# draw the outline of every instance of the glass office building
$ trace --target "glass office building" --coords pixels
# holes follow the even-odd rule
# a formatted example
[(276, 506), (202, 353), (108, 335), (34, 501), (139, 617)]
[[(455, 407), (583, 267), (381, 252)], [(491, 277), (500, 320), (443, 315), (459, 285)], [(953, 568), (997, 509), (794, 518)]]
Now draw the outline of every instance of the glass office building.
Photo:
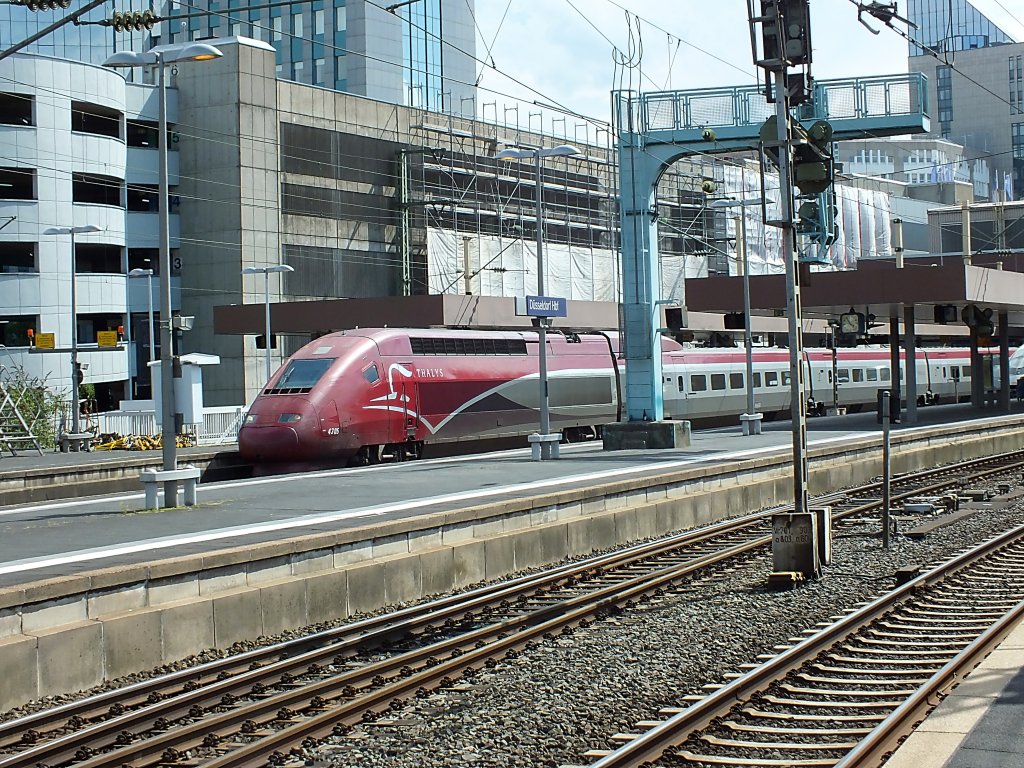
[(965, 0), (908, 0), (907, 17), (917, 27), (910, 30), (912, 40), (909, 44), (909, 56), (927, 55), (927, 49), (938, 54), (989, 47), (994, 44), (1015, 42), (1009, 36)]
[[(155, 45), (218, 37), (247, 37), (261, 40), (275, 47), (278, 78), (430, 110), (475, 116), (476, 78), (474, 0), (414, 0), (391, 11), (371, 0), (309, 0), (287, 3), (228, 0), (197, 0), (188, 4), (160, 0), (147, 7), (166, 18), (150, 29), (116, 32), (98, 21), (112, 18), (115, 11), (145, 11), (146, 5), (135, 7), (110, 0), (86, 15), (83, 25), (67, 24), (28, 46), (25, 51), (100, 65), (115, 50), (144, 50)], [(0, 50), (6, 49), (40, 31), (70, 13), (74, 8), (32, 12), (24, 6), (0, 4)]]

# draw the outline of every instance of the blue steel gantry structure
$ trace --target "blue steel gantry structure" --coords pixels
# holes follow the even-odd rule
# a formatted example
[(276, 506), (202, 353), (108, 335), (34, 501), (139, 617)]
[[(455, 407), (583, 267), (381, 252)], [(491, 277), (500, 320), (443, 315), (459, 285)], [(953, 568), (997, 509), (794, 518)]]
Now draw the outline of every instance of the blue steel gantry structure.
[[(776, 113), (776, 106), (766, 102), (763, 88), (754, 85), (727, 88), (643, 93), (622, 90), (614, 93), (620, 174), (621, 249), (623, 273), (623, 351), (626, 367), (625, 381), (626, 423), (635, 427), (644, 422), (654, 425), (664, 417), (659, 326), (659, 259), (655, 191), (660, 178), (673, 162), (691, 153), (708, 154), (758, 150), (761, 126)], [(833, 141), (928, 132), (930, 128), (926, 80), (921, 74), (898, 75), (815, 82), (813, 101), (796, 109), (796, 120), (809, 126), (816, 120), (827, 119), (833, 127)], [(644, 441), (651, 447), (659, 441)]]

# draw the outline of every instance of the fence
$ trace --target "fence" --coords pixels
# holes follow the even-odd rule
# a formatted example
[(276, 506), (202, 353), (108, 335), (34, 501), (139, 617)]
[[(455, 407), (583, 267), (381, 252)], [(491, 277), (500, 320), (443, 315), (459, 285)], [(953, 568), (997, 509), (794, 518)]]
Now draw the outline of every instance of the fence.
[[(246, 411), (246, 406), (224, 406), (220, 407), (205, 407), (203, 411), (204, 419), (201, 424), (187, 425), (195, 428), (198, 445), (216, 445), (235, 442)], [(90, 429), (95, 424), (97, 428), (97, 434), (142, 435), (149, 436), (157, 435), (159, 431), (154, 411), (112, 411), (86, 417)]]

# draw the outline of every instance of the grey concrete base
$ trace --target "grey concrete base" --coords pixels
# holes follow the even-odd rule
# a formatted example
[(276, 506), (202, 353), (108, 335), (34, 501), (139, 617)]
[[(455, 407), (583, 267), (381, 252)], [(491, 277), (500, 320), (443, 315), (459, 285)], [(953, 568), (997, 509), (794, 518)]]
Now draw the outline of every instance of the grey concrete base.
[(663, 420), (656, 421), (620, 422), (607, 425), (603, 428), (603, 446), (605, 450), (652, 449), (669, 449), (690, 446), (690, 421)]
[(746, 414), (746, 413), (739, 416), (742, 428), (742, 434), (746, 436), (762, 434), (762, 424), (763, 414), (759, 413), (754, 413)]

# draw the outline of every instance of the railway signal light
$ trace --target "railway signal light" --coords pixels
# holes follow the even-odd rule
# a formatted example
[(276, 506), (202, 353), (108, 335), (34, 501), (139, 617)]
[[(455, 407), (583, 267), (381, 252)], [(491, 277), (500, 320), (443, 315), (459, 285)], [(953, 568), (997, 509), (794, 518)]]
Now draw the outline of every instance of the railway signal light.
[(973, 304), (968, 304), (963, 309), (961, 313), (961, 317), (963, 321), (975, 334), (979, 338), (992, 336), (994, 331), (993, 310), (990, 308), (982, 309)]
[(811, 63), (811, 52), (809, 0), (761, 0), (762, 36), (762, 49), (765, 63), (775, 70), (791, 66), (803, 65)]
[(806, 194), (819, 194), (827, 190), (833, 183), (834, 170), (831, 143), (833, 132), (831, 124), (824, 120), (817, 120), (809, 128), (805, 128), (797, 122), (793, 122), (794, 162), (793, 179), (800, 192)]

